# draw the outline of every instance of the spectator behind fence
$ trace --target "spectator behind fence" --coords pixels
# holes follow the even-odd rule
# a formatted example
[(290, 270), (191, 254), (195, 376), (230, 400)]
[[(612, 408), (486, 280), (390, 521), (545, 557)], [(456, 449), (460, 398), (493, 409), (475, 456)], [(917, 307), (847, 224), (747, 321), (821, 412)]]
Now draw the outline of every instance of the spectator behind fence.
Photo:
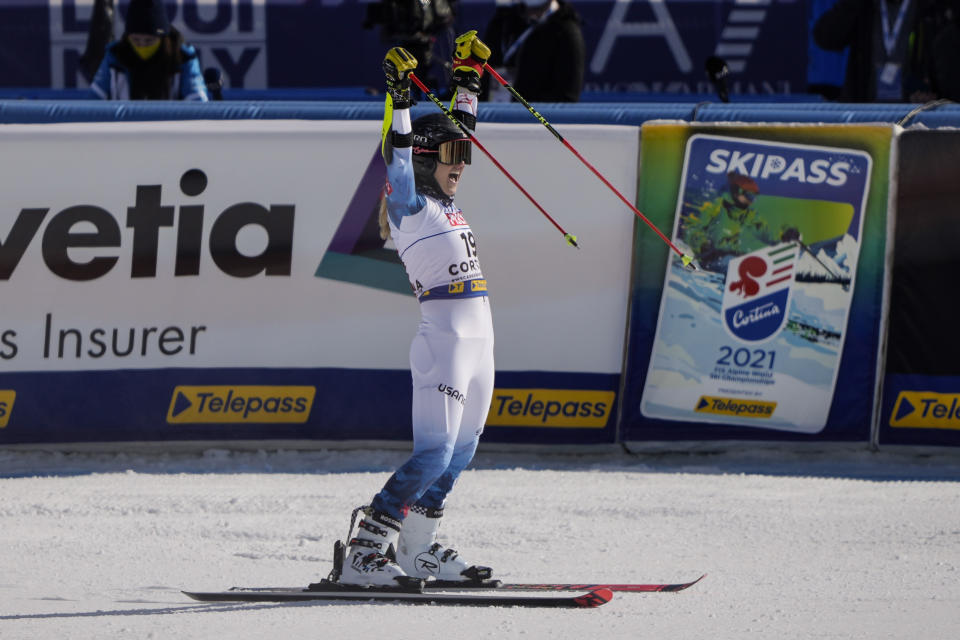
[[(583, 87), (585, 63), (585, 46), (581, 28), (581, 18), (570, 3), (563, 0), (530, 0), (529, 4), (519, 3), (497, 8), (486, 30), (484, 39), (493, 51), (489, 62), (527, 100), (533, 102), (578, 102)], [(486, 94), (491, 101), (508, 100), (509, 96), (496, 82), (485, 75)]]
[(934, 71), (934, 81), (938, 93), (938, 97), (960, 102), (960, 0), (952, 0), (952, 4), (944, 10), (945, 23), (937, 33), (932, 45), (932, 54), (936, 63)]
[(840, 51), (849, 46), (849, 54), (843, 88), (839, 100), (854, 102), (924, 102), (940, 98), (960, 99), (960, 59), (957, 24), (959, 0), (839, 0), (815, 22), (813, 33), (816, 44), (825, 50)]
[(368, 30), (380, 24), (380, 40), (389, 47), (398, 46), (411, 53), (418, 62), (417, 76), (439, 94), (448, 91), (448, 80), (452, 71), (449, 60), (453, 52), (454, 31), (453, 26), (455, 20), (457, 0), (378, 0), (367, 5), (363, 27)]
[(92, 97), (108, 100), (184, 100), (205, 101), (209, 99), (195, 48), (185, 43), (181, 34), (170, 25), (163, 0), (131, 0), (127, 12), (123, 37), (109, 45), (91, 84)]
[(107, 46), (114, 40), (114, 23), (115, 11), (114, 0), (94, 0), (87, 40), (84, 52), (80, 58), (80, 68), (87, 82), (91, 82), (104, 57)]

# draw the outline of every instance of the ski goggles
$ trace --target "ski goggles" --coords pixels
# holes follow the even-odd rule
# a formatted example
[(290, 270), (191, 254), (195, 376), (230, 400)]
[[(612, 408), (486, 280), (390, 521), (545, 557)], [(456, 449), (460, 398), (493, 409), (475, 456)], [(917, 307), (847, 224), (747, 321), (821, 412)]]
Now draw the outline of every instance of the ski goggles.
[(443, 164), (451, 165), (460, 163), (471, 164), (471, 155), (472, 145), (470, 139), (457, 139), (440, 143), (437, 150), (433, 150), (417, 147), (414, 148), (414, 153), (419, 155), (436, 153), (438, 161)]
[(737, 185), (732, 185), (730, 189), (731, 193), (731, 196), (735, 198), (742, 197), (746, 198), (749, 202), (753, 202), (757, 194), (751, 190), (745, 189)]

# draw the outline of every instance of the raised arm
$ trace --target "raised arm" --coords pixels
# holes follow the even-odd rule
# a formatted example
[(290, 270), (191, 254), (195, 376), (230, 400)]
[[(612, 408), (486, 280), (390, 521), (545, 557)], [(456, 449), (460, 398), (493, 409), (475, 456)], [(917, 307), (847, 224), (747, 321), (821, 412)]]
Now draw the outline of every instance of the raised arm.
[(478, 95), (481, 90), (481, 80), (483, 73), (483, 67), (491, 55), (491, 49), (478, 38), (476, 30), (471, 30), (456, 38), (453, 59), (453, 68), (452, 83), (456, 90), (450, 106), (452, 113), (466, 126), (472, 131), (476, 128), (478, 108)]
[(381, 150), (387, 166), (387, 183), (386, 196), (387, 212), (394, 225), (399, 226), (403, 217), (418, 212), (425, 205), (425, 199), (417, 194), (412, 159), (412, 129), (409, 109), (411, 104), (409, 74), (415, 70), (418, 62), (409, 52), (399, 46), (388, 50), (383, 63), (387, 86)]

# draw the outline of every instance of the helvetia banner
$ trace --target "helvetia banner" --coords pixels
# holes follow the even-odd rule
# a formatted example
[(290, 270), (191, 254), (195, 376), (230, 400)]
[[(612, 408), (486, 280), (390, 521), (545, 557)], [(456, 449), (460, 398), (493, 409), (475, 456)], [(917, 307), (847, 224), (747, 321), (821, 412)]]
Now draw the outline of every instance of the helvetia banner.
[(846, 341), (850, 338), (851, 307), (857, 291), (866, 209), (874, 175), (874, 157), (861, 145), (812, 135), (809, 142), (799, 142), (782, 135), (783, 127), (764, 131), (754, 126), (739, 136), (729, 129), (685, 135), (673, 212), (673, 242), (699, 264), (699, 271), (686, 268), (674, 253), (667, 260), (656, 324), (639, 405), (643, 420), (697, 422), (727, 429), (746, 427), (801, 434), (819, 434), (827, 425), (834, 400)]
[[(380, 121), (247, 120), (6, 125), (0, 131), (0, 186), (5, 197), (0, 219), (0, 443), (142, 440), (376, 440), (409, 438), (411, 416), (410, 343), (417, 331), (420, 307), (392, 242), (380, 238), (377, 217), (386, 174), (379, 149)], [(486, 438), (510, 441), (612, 442), (627, 306), (632, 220), (620, 212), (601, 182), (558, 189), (555, 176), (583, 174), (574, 157), (549, 153), (555, 144), (538, 125), (485, 125), (484, 142), (515, 164), (518, 177), (561, 219), (590, 238), (590, 247), (574, 252), (490, 162), (475, 160), (457, 194), (457, 211), (448, 215), (452, 234), (468, 219), (476, 236), (463, 237), (463, 252), (437, 268), (461, 284), (482, 266), (496, 323), (497, 379)], [(635, 184), (638, 130), (631, 127), (570, 127), (570, 133), (622, 188)], [(438, 379), (434, 391), (460, 402), (467, 390)]]

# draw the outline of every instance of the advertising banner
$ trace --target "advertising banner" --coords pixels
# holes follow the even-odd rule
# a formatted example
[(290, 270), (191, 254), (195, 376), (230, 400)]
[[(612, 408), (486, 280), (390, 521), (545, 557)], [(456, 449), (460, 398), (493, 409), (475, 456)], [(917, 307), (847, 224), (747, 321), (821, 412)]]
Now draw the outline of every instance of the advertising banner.
[[(862, 317), (856, 302), (862, 294), (875, 299), (882, 294), (883, 226), (868, 232), (865, 221), (876, 216), (884, 219), (890, 128), (864, 127), (861, 139), (838, 127), (715, 126), (649, 125), (643, 127), (642, 172), (652, 169), (647, 158), (674, 159), (673, 173), (668, 181), (642, 181), (641, 203), (652, 202), (656, 212), (672, 226), (674, 243), (697, 262), (699, 270), (687, 269), (674, 253), (668, 258), (652, 336), (645, 321), (651, 309), (638, 309), (637, 298), (649, 305), (652, 273), (636, 280), (625, 395), (625, 432), (641, 440), (649, 427), (654, 440), (699, 433), (699, 439), (828, 437), (844, 439), (869, 436), (870, 403), (853, 402), (863, 422), (857, 425), (847, 400), (850, 387), (839, 383), (845, 368), (868, 398), (872, 397), (880, 312), (869, 308)], [(844, 360), (850, 350), (870, 353), (869, 360)], [(638, 266), (646, 272), (655, 258), (647, 253)], [(668, 198), (665, 190), (674, 184), (677, 191)], [(669, 202), (672, 217), (663, 215)]]
[(957, 269), (960, 265), (957, 247), (960, 242), (960, 213), (956, 207), (960, 194), (956, 171), (960, 163), (960, 132), (953, 130), (905, 131), (897, 139), (899, 161), (896, 173), (897, 186), (890, 313), (882, 410), (879, 421), (879, 445), (960, 446), (960, 349), (954, 316), (945, 303), (955, 290)]
[(712, 422), (816, 433), (825, 426), (845, 335), (871, 166), (870, 155), (858, 150), (697, 135), (688, 140), (673, 238), (689, 249), (701, 270), (670, 269), (664, 287), (657, 333), (640, 409), (649, 417)]
[[(5, 209), (0, 216), (0, 442), (237, 439), (405, 439), (410, 429), (409, 348), (420, 314), (396, 251), (376, 234), (376, 214), (385, 174), (379, 151), (379, 121), (187, 121), (164, 123), (115, 123), (6, 126), (0, 133)], [(537, 125), (483, 125), (483, 140), (554, 215), (579, 232), (585, 248), (575, 251), (489, 161), (476, 153), (456, 200), (475, 231), (495, 315), (497, 377), (487, 438), (505, 442), (612, 442), (626, 312), (631, 221), (597, 180), (563, 186), (556, 176), (582, 176), (584, 171), (574, 158), (553, 153), (556, 142)], [(635, 178), (638, 129), (630, 127), (568, 127), (570, 137), (597, 159), (610, 179), (628, 194)]]

